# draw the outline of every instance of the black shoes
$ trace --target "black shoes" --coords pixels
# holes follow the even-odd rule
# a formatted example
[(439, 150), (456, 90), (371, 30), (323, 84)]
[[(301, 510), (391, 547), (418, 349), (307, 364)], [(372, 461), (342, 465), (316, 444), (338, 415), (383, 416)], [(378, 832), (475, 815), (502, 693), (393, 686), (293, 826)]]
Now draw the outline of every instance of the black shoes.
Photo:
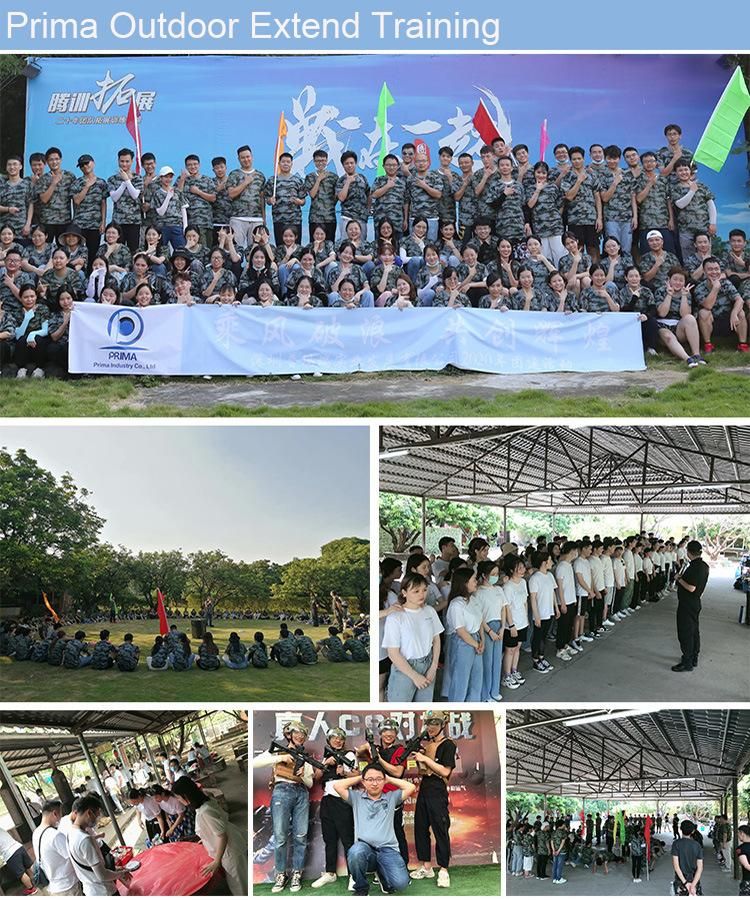
[(686, 666), (681, 662), (676, 665), (670, 668), (674, 672), (684, 672), (693, 671), (693, 666)]

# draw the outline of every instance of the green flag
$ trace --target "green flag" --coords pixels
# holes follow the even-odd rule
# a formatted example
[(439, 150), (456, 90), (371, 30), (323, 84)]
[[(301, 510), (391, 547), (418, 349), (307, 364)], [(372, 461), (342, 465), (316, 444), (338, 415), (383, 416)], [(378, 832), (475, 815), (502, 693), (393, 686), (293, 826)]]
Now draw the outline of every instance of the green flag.
[(388, 154), (388, 139), (387, 130), (388, 126), (387, 117), (387, 109), (395, 102), (385, 82), (384, 81), (380, 94), (376, 122), (379, 127), (381, 135), (381, 147), (379, 155), (379, 160), (377, 168), (377, 175), (384, 175), (383, 159)]
[(731, 147), (745, 114), (750, 106), (750, 96), (741, 68), (737, 67), (726, 87), (707, 124), (694, 155), (695, 162), (703, 163), (715, 171), (721, 170), (729, 154)]
[(117, 605), (112, 593), (110, 593), (109, 597), (111, 608), (111, 610), (114, 614), (116, 618), (118, 615), (118, 610)]

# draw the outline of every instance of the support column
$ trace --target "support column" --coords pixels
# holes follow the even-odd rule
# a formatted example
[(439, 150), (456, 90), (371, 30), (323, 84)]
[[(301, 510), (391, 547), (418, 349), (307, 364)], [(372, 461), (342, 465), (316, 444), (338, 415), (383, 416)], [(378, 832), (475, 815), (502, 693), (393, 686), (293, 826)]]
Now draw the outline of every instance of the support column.
[(738, 780), (736, 774), (732, 780), (732, 846), (730, 850), (733, 860), (733, 878), (738, 881), (740, 877), (740, 865), (738, 856), (733, 849), (737, 839), (739, 825), (738, 806)]
[(643, 511), (641, 511), (640, 516), (639, 534), (643, 531), (644, 517)]
[(125, 842), (123, 835), (116, 817), (114, 808), (101, 780), (100, 775), (83, 735), (79, 733), (78, 738), (82, 750), (96, 782), (98, 786), (100, 795), (104, 803), (107, 812), (111, 820), (116, 835), (120, 844), (124, 846)]
[(63, 813), (66, 815), (70, 813), (75, 800), (75, 796), (71, 788), (67, 777), (63, 771), (58, 767), (49, 749), (45, 746), (44, 751), (50, 765), (52, 782), (59, 798), (63, 805)]
[(162, 781), (159, 773), (163, 774), (163, 768), (157, 765), (157, 763), (152, 751), (146, 735), (144, 733), (143, 739), (154, 773), (157, 782), (161, 785)]
[(200, 719), (196, 719), (199, 732), (201, 736), (202, 742), (208, 751), (209, 745), (206, 738), (205, 732)]
[(503, 543), (508, 543), (507, 518), (507, 507), (503, 506)]
[(31, 841), (31, 835), (36, 827), (27, 804), (13, 778), (12, 774), (0, 752), (0, 778), (2, 782), (0, 786), (0, 794), (13, 821), (15, 827), (22, 842)]
[(421, 541), (424, 553), (426, 551), (426, 500), (425, 496), (422, 496), (421, 501)]

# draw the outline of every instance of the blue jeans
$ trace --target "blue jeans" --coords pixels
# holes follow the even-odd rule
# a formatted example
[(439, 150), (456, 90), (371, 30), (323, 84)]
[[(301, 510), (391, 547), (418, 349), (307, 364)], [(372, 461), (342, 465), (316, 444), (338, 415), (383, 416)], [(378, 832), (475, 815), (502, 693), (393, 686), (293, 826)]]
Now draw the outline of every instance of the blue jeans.
[(228, 659), (224, 659), (224, 665), (228, 668), (237, 670), (242, 669), (248, 668), (249, 663), (246, 659), (242, 662), (233, 662)]
[[(485, 648), (482, 658), (483, 676), (481, 700), (485, 702), (489, 701), (499, 694), (503, 648), (502, 641), (493, 641), (485, 634)], [(500, 629), (500, 620), (492, 620), (486, 623), (493, 632), (498, 633)]]
[(292, 871), (303, 871), (306, 853), (309, 812), (309, 791), (304, 785), (287, 782), (277, 782), (273, 789), (271, 803), (273, 830), (275, 845), (275, 871), (277, 875), (286, 871), (289, 839), (291, 838), (292, 854)]
[(382, 886), (387, 893), (403, 891), (408, 887), (410, 880), (406, 865), (397, 848), (388, 847), (376, 848), (362, 841), (355, 841), (347, 855), (348, 866), (350, 874), (354, 881), (354, 894), (362, 896), (369, 894), (369, 882), (367, 878), (368, 871), (376, 870)]
[(90, 655), (88, 656), (84, 655), (80, 655), (78, 662), (78, 667), (80, 668), (85, 667), (91, 665), (93, 657)]
[(186, 247), (186, 242), (182, 226), (180, 225), (164, 225), (162, 228), (162, 243), (165, 247), (170, 243), (173, 251), (182, 248)]
[[(393, 666), (388, 677), (387, 698), (389, 703), (416, 702), (429, 702), (433, 700), (434, 686), (434, 681), (426, 687), (418, 690), (409, 677)], [(427, 657), (407, 660), (412, 669), (420, 674), (425, 674), (432, 663), (432, 652)]]
[(412, 281), (415, 281), (418, 273), (425, 265), (425, 261), (423, 257), (419, 256), (417, 257), (413, 257), (408, 260), (405, 265), (405, 271)]
[[(450, 702), (480, 701), (482, 692), (483, 670), (482, 657), (476, 653), (475, 648), (463, 640), (454, 632), (451, 636), (450, 659), (451, 672), (448, 698)], [(471, 636), (478, 640), (478, 632)]]
[[(362, 308), (370, 308), (374, 307), (374, 296), (372, 292), (368, 290), (363, 290), (360, 296), (359, 305)], [(343, 305), (338, 292), (332, 292), (328, 294), (328, 307), (338, 307)]]
[(633, 233), (630, 220), (625, 222), (611, 221), (605, 221), (605, 238), (612, 236), (616, 237), (620, 241), (622, 253), (631, 253)]
[(419, 303), (418, 305), (425, 307), (432, 307), (436, 291), (431, 288), (420, 288), (417, 292)]
[(553, 880), (560, 880), (563, 876), (563, 869), (567, 854), (561, 853), (558, 855), (553, 857), (553, 867), (552, 874)]

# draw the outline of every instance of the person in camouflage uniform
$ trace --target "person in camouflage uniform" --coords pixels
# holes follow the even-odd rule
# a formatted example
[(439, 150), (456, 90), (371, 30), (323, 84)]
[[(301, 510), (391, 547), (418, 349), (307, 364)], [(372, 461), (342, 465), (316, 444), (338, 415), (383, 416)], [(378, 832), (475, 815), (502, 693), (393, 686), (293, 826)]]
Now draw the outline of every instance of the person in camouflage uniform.
[(143, 199), (144, 183), (143, 175), (132, 172), (134, 155), (132, 150), (123, 147), (118, 153), (118, 171), (107, 179), (108, 194), (112, 204), (112, 222), (120, 227), (122, 236), (132, 256), (138, 249), (142, 216), (141, 204)]
[(500, 176), (497, 170), (497, 160), (491, 147), (484, 145), (480, 151), (482, 167), (473, 173), (471, 181), (476, 202), (476, 211), (474, 222), (478, 219), (488, 219), (493, 222), (497, 219), (499, 197), (501, 189), (499, 184)]
[(625, 285), (625, 274), (628, 268), (633, 265), (633, 260), (631, 255), (623, 251), (622, 247), (618, 238), (613, 235), (605, 237), (603, 252), (601, 262), (607, 270), (607, 279), (608, 283), (613, 284), (619, 289)]
[(704, 261), (704, 270), (705, 278), (694, 289), (694, 302), (698, 310), (698, 322), (704, 346), (704, 353), (711, 353), (714, 349), (712, 338), (715, 330), (726, 335), (734, 332), (738, 341), (738, 351), (745, 353), (750, 352), (750, 347), (747, 342), (748, 328), (743, 299), (733, 284), (725, 277), (718, 259), (711, 257)]
[(214, 226), (214, 239), (206, 245), (207, 250), (215, 241), (215, 236), (219, 226), (228, 227), (232, 214), (232, 201), (229, 196), (228, 189), (228, 179), (226, 157), (218, 156), (212, 159), (211, 164), (214, 175), (212, 182), (215, 198), (211, 205), (211, 215)]
[(83, 273), (77, 272), (68, 265), (69, 259), (67, 250), (59, 246), (53, 253), (51, 258), (52, 268), (46, 271), (38, 281), (38, 293), (50, 309), (56, 305), (59, 293), (63, 290), (69, 290), (77, 299), (83, 295), (85, 284)]
[(405, 215), (407, 180), (399, 176), (399, 160), (394, 154), (387, 154), (383, 160), (385, 174), (376, 176), (373, 182), (371, 194), (372, 198), (373, 220), (376, 228), (386, 218), (392, 222), (395, 231), (394, 238), (394, 245), (398, 247), (404, 232), (408, 230), (408, 224)]
[[(746, 231), (737, 228), (729, 231), (729, 250), (722, 262), (722, 267), (730, 281), (740, 293), (747, 304), (750, 304), (750, 250), (747, 244)], [(0, 293), (3, 288), (0, 284)]]
[(133, 259), (133, 271), (126, 273), (119, 284), (122, 305), (134, 305), (136, 292), (140, 284), (148, 284), (154, 294), (154, 302), (159, 304), (168, 302), (169, 298), (166, 286), (165, 279), (149, 271), (148, 257), (142, 253), (137, 253)]
[(691, 164), (693, 157), (693, 151), (681, 145), (682, 130), (678, 124), (668, 124), (664, 130), (664, 135), (667, 139), (667, 145), (660, 148), (656, 155), (658, 164), (664, 177), (669, 179), (671, 185), (676, 179), (675, 170), (680, 160), (685, 159)]
[(521, 183), (524, 189), (524, 194), (530, 187), (533, 191), (535, 180), (534, 169), (529, 160), (529, 150), (527, 145), (523, 144), (516, 144), (513, 148), (513, 152), (516, 162), (512, 167), (512, 172), (513, 178)]
[(147, 666), (149, 670), (166, 670), (171, 666), (170, 653), (170, 648), (165, 638), (158, 634), (155, 638), (151, 652), (147, 657)]
[(524, 879), (530, 878), (534, 877), (533, 873), (534, 861), (536, 850), (536, 838), (533, 827), (528, 823), (522, 828), (521, 843), (523, 858), (523, 875)]
[(227, 187), (232, 206), (232, 214), (230, 225), (235, 234), (238, 246), (249, 248), (252, 243), (250, 239), (253, 228), (266, 222), (265, 195), (267, 188), (267, 180), (263, 174), (253, 168), (253, 154), (249, 146), (243, 145), (237, 152), (240, 168), (232, 171), (228, 176)]
[(203, 243), (207, 246), (213, 245), (213, 205), (217, 198), (214, 179), (200, 173), (200, 158), (194, 154), (186, 156), (184, 163), (185, 167), (178, 179), (176, 187), (183, 195), (187, 202), (187, 223), (198, 229)]
[(21, 309), (11, 314), (15, 327), (15, 345), (13, 361), (17, 368), (16, 378), (25, 378), (30, 373), (40, 372), (34, 377), (44, 377), (43, 367), (46, 360), (46, 347), (48, 343), (49, 311), (46, 305), (38, 302), (37, 291), (27, 284), (20, 292)]
[(457, 270), (453, 266), (448, 266), (443, 269), (442, 279), (443, 283), (435, 287), (435, 294), (431, 305), (437, 307), (463, 308), (470, 307), (471, 303), (468, 295), (460, 290), (460, 281)]
[(497, 205), (495, 231), (498, 237), (506, 238), (514, 244), (522, 241), (525, 236), (525, 208), (526, 200), (524, 187), (513, 175), (513, 168), (511, 158), (503, 157), (498, 162), (498, 168), (499, 180), (494, 183), (495, 201)]
[(674, 254), (665, 250), (663, 236), (661, 231), (655, 229), (647, 232), (646, 237), (649, 250), (641, 256), (639, 267), (644, 282), (654, 293), (666, 284), (668, 277), (668, 273), (671, 268), (680, 266), (679, 260)]
[(543, 254), (556, 265), (565, 252), (562, 240), (564, 229), (562, 215), (564, 197), (559, 187), (549, 180), (549, 166), (544, 162), (539, 162), (534, 165), (535, 184), (526, 190), (526, 204), (530, 211), (532, 234), (539, 239)]
[(20, 292), (24, 286), (34, 286), (34, 276), (30, 273), (23, 272), (21, 268), (22, 260), (22, 251), (13, 249), (7, 252), (5, 262), (5, 268), (0, 279), (0, 309), (8, 315), (21, 311)]
[(459, 291), (468, 295), (472, 307), (477, 307), (480, 299), (486, 292), (486, 266), (478, 261), (476, 246), (470, 241), (464, 248), (461, 262), (456, 268), (459, 284)]
[(264, 669), (268, 667), (268, 655), (263, 632), (256, 632), (254, 636), (254, 641), (251, 645), (248, 652), (248, 659), (252, 666), (256, 668), (262, 668)]
[(32, 662), (43, 663), (48, 662), (50, 648), (53, 642), (53, 638), (45, 638), (34, 642), (30, 658)]
[(553, 884), (559, 884), (567, 882), (563, 877), (564, 866), (569, 846), (569, 834), (567, 825), (563, 820), (558, 820), (555, 825), (555, 828), (551, 836), (551, 847), (553, 859)]
[(81, 230), (88, 252), (88, 260), (93, 260), (105, 230), (107, 202), (109, 195), (109, 188), (107, 182), (95, 174), (95, 162), (91, 154), (83, 154), (78, 159), (77, 166), (83, 173), (71, 184), (71, 190), (73, 205), (73, 221)]
[(439, 201), (438, 216), (440, 223), (456, 222), (456, 207), (455, 192), (461, 185), (461, 176), (451, 167), (453, 156), (453, 151), (450, 147), (444, 146), (439, 149), (440, 166), (437, 170), (443, 181), (442, 195)]
[(133, 643), (134, 638), (132, 633), (126, 633), (124, 636), (124, 642), (117, 648), (116, 655), (116, 664), (119, 671), (126, 672), (131, 672), (136, 670), (140, 655), (140, 648)]
[(50, 147), (45, 155), (45, 160), (50, 172), (41, 175), (32, 191), (32, 201), (27, 212), (27, 226), (36, 218), (39, 223), (44, 225), (50, 238), (54, 240), (71, 220), (72, 187), (75, 180), (75, 175), (61, 167), (62, 153), (57, 147)]
[(310, 203), (308, 219), (310, 242), (314, 240), (315, 227), (322, 227), (327, 241), (335, 241), (336, 231), (336, 212), (338, 176), (327, 168), (328, 164), (328, 154), (325, 150), (319, 149), (313, 153), (313, 162), (316, 172), (305, 175), (304, 184), (305, 192), (310, 198)]
[(0, 227), (9, 225), (17, 236), (21, 235), (26, 224), (29, 205), (31, 200), (31, 190), (28, 182), (20, 175), (23, 165), (22, 157), (13, 155), (9, 157), (6, 162), (7, 179), (0, 182)]
[[(192, 651), (190, 643), (186, 635), (180, 632), (174, 631), (176, 638), (173, 638), (171, 651), (172, 667), (175, 671), (184, 671), (191, 668), (197, 656)], [(171, 631), (167, 638), (171, 638)]]
[(460, 153), (458, 160), (460, 172), (460, 183), (455, 190), (454, 198), (458, 203), (458, 214), (459, 236), (463, 238), (471, 234), (478, 216), (478, 199), (475, 192), (474, 182), (473, 157), (468, 153)]
[[(668, 349), (672, 355), (684, 362), (691, 368), (706, 364), (700, 354), (700, 337), (698, 323), (692, 312), (692, 302), (689, 290), (686, 286), (687, 282), (687, 272), (678, 268), (672, 268), (669, 273), (669, 279), (665, 287), (659, 289), (648, 312), (650, 317), (649, 323), (654, 322), (658, 330), (657, 341)], [(690, 351), (688, 355), (682, 344), (687, 344)]]
[(539, 287), (534, 278), (534, 274), (528, 266), (521, 266), (518, 273), (519, 288), (510, 290), (510, 295), (505, 305), (510, 309), (518, 311), (546, 311), (553, 312), (557, 310), (552, 297), (544, 285)]
[(539, 829), (535, 831), (535, 852), (537, 861), (536, 872), (537, 879), (542, 880), (547, 880), (547, 865), (551, 854), (550, 841), (550, 826), (548, 822), (544, 822)]
[(601, 263), (591, 265), (589, 272), (591, 285), (582, 290), (579, 297), (579, 309), (590, 313), (619, 312), (620, 308), (616, 298), (617, 290), (616, 285), (607, 285), (607, 270)]
[(17, 661), (28, 661), (31, 657), (33, 646), (29, 628), (25, 626), (20, 625), (16, 627), (13, 643), (13, 658)]
[[(575, 233), (568, 231), (563, 236), (564, 245), (567, 252), (558, 262), (558, 270), (565, 277), (567, 286), (578, 293), (584, 288), (590, 285), (589, 269), (592, 264), (592, 259), (585, 251), (582, 241)], [(550, 272), (540, 272), (537, 281), (544, 277), (545, 282)]]
[(287, 668), (295, 667), (298, 663), (297, 648), (297, 644), (293, 636), (288, 635), (278, 641), (272, 646), (270, 654), (271, 659), (277, 661), (280, 666)]
[(620, 167), (621, 149), (615, 144), (605, 147), (605, 167), (598, 174), (605, 238), (611, 236), (617, 238), (624, 253), (631, 254), (633, 233), (637, 226), (638, 210), (635, 194), (635, 180), (631, 172)]
[(155, 224), (153, 202), (153, 196), (155, 191), (159, 185), (159, 179), (156, 166), (156, 156), (152, 153), (144, 153), (141, 157), (141, 161), (144, 174), (143, 177), (143, 188), (140, 196), (141, 204), (143, 229)]
[(352, 151), (345, 151), (341, 156), (340, 161), (345, 174), (338, 178), (336, 185), (336, 195), (341, 207), (341, 220), (340, 227), (341, 233), (345, 233), (347, 221), (353, 218), (359, 222), (363, 233), (365, 233), (369, 214), (369, 205), (370, 187), (366, 177), (361, 173), (356, 172), (358, 159), (357, 154)]
[(695, 236), (700, 233), (707, 233), (712, 237), (716, 232), (717, 213), (714, 195), (706, 185), (697, 181), (693, 176), (690, 164), (686, 159), (680, 159), (676, 166), (676, 180), (670, 185), (670, 196), (675, 208), (682, 259), (686, 259), (693, 253)]
[(294, 640), (296, 645), (297, 651), (298, 662), (303, 665), (312, 665), (318, 663), (318, 655), (316, 647), (314, 643), (309, 637), (305, 635), (303, 629), (299, 628), (294, 631)]
[(54, 666), (61, 666), (63, 662), (65, 648), (68, 641), (69, 640), (62, 629), (58, 629), (51, 641), (47, 658), (48, 664)]
[(211, 632), (206, 631), (198, 650), (198, 657), (196, 664), (200, 669), (210, 671), (217, 670), (220, 666), (219, 650), (213, 639), (213, 636)]
[(285, 152), (280, 155), (278, 161), (278, 175), (270, 180), (267, 186), (266, 203), (272, 207), (272, 213), (274, 236), (277, 247), (282, 244), (282, 237), (285, 229), (290, 228), (294, 230), (297, 242), (301, 241), (302, 215), (302, 208), (306, 201), (306, 194), (303, 180), (300, 176), (292, 173), (293, 156)]
[(395, 263), (395, 256), (392, 244), (384, 243), (379, 257), (369, 277), (369, 282), (375, 301), (375, 306), (384, 306), (389, 305), (389, 301), (395, 292), (397, 279), (403, 274), (403, 269)]
[(603, 228), (599, 178), (587, 170), (584, 164), (585, 153), (582, 147), (570, 147), (571, 170), (564, 175), (560, 182), (560, 188), (566, 200), (568, 229), (580, 239), (595, 263), (599, 259), (598, 236)]
[(249, 663), (247, 657), (247, 649), (244, 643), (240, 639), (238, 632), (233, 631), (230, 634), (223, 658), (223, 661), (226, 667), (232, 669), (244, 669), (248, 667)]
[(83, 668), (92, 664), (92, 657), (88, 652), (89, 648), (85, 641), (85, 631), (79, 630), (75, 634), (73, 639), (68, 640), (65, 644), (63, 656), (63, 667), (71, 669)]
[(348, 634), (344, 634), (345, 639), (343, 643), (344, 650), (350, 654), (350, 657), (353, 662), (369, 662), (369, 654), (367, 649), (360, 640)]
[(318, 642), (317, 649), (327, 658), (329, 662), (343, 662), (349, 660), (341, 640), (338, 636), (340, 630), (335, 626), (330, 626), (328, 629), (329, 636)]
[(406, 181), (406, 220), (412, 224), (417, 218), (423, 218), (427, 220), (428, 226), (427, 238), (434, 242), (437, 238), (441, 202), (444, 192), (447, 188), (444, 177), (439, 172), (429, 169), (429, 159), (425, 153), (418, 153), (415, 157), (414, 171)]
[(114, 663), (114, 657), (116, 653), (116, 649), (109, 639), (110, 635), (110, 631), (105, 629), (100, 632), (100, 639), (94, 646), (91, 658), (91, 665), (92, 669), (101, 670), (105, 670), (113, 667)]
[(646, 250), (648, 233), (653, 230), (660, 230), (666, 246), (671, 253), (674, 249), (674, 214), (670, 196), (669, 180), (658, 173), (656, 155), (650, 151), (641, 154), (642, 172), (635, 180), (634, 186), (638, 211), (638, 225), (640, 236), (640, 248), (642, 252)]
[(184, 230), (187, 224), (187, 211), (189, 204), (184, 192), (173, 185), (174, 171), (168, 166), (163, 166), (159, 171), (159, 185), (154, 189), (151, 204), (151, 209), (153, 216), (153, 224), (161, 231), (164, 248), (169, 244), (173, 250), (179, 249), (185, 246)]

